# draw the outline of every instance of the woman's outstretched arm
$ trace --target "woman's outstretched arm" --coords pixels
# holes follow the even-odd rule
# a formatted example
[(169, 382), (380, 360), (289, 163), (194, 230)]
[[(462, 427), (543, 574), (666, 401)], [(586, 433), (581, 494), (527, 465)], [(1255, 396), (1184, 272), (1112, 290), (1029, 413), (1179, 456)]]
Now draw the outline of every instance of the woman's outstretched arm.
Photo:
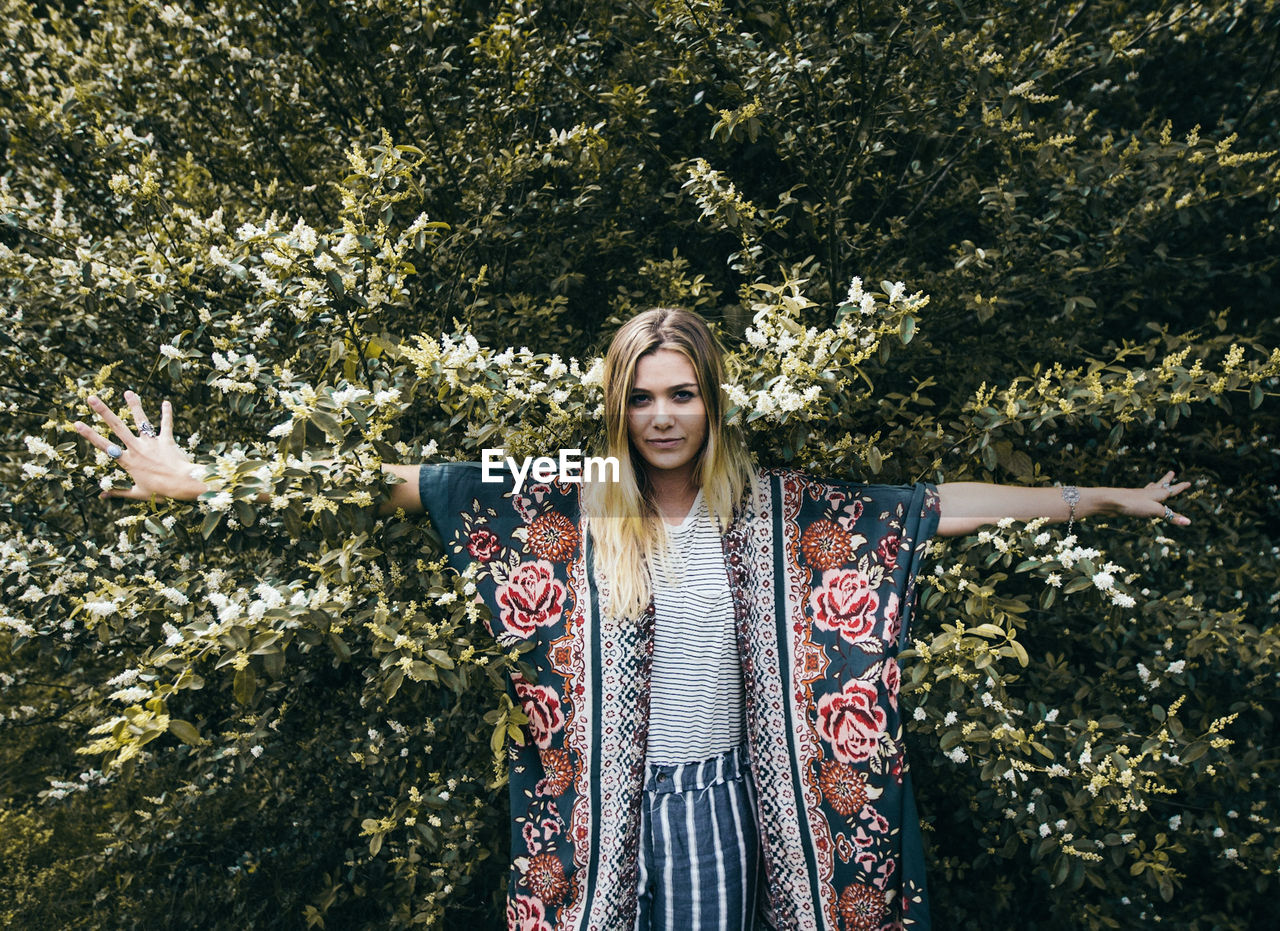
[[(140, 397), (132, 391), (126, 391), (124, 397), (134, 419), (138, 432), (134, 433), (109, 407), (96, 397), (89, 397), (88, 404), (103, 420), (120, 443), (114, 443), (83, 422), (75, 422), (76, 431), (99, 449), (111, 454), (113, 447), (118, 452), (113, 457), (132, 479), (132, 488), (103, 490), (101, 498), (117, 497), (139, 500), (165, 498), (193, 501), (209, 489), (206, 484), (191, 474), (195, 463), (174, 439), (172, 431), (172, 408), (168, 400), (162, 403), (160, 431), (155, 431), (143, 410)], [(379, 514), (383, 517), (401, 509), (410, 514), (421, 513), (423, 509), (418, 482), (418, 466), (384, 464), (383, 469), (405, 480), (391, 487), (390, 499), (381, 503)]]
[(1174, 482), (1175, 473), (1171, 470), (1159, 479), (1139, 488), (1101, 487), (1079, 487), (1074, 512), (1061, 487), (1022, 487), (970, 482), (943, 483), (937, 486), (941, 501), (941, 514), (938, 531), (939, 536), (957, 536), (970, 533), (980, 527), (1007, 518), (1023, 521), (1038, 518), (1063, 521), (1097, 515), (1124, 515), (1142, 517), (1164, 517), (1179, 525), (1189, 525), (1190, 519), (1169, 509), (1164, 502), (1190, 487), (1190, 482)]

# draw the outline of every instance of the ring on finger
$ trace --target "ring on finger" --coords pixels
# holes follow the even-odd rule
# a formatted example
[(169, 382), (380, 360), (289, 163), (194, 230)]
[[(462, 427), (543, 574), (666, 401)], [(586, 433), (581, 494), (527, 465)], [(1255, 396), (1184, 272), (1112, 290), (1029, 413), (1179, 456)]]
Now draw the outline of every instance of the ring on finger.
[(1164, 489), (1168, 489), (1171, 488), (1171, 484), (1167, 482), (1163, 482), (1160, 487)]
[(1164, 512), (1163, 517), (1166, 521), (1172, 522), (1175, 518), (1175, 513), (1167, 504), (1164, 508)]
[(119, 459), (125, 450), (117, 444), (113, 443), (107, 447), (106, 451), (108, 456), (113, 459)]
[(157, 433), (153, 426), (148, 422), (144, 420), (139, 424), (139, 433), (144, 436), (149, 437), (156, 437)]

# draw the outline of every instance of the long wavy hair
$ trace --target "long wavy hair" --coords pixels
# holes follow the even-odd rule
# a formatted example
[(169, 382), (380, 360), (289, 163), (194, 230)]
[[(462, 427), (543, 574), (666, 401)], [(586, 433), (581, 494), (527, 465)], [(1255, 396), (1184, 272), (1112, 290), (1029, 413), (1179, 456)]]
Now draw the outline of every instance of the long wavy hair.
[(619, 460), (619, 482), (594, 482), (584, 488), (584, 507), (595, 551), (595, 568), (605, 582), (604, 616), (615, 619), (636, 618), (649, 606), (652, 594), (652, 572), (656, 564), (665, 563), (667, 531), (655, 503), (644, 460), (630, 440), (628, 405), (639, 359), (660, 349), (672, 349), (686, 356), (694, 370), (707, 415), (706, 439), (694, 462), (692, 480), (701, 490), (710, 513), (724, 534), (754, 477), (754, 466), (739, 428), (724, 422), (722, 348), (702, 317), (682, 308), (654, 308), (638, 314), (621, 327), (612, 340), (605, 356), (603, 379), (606, 454)]

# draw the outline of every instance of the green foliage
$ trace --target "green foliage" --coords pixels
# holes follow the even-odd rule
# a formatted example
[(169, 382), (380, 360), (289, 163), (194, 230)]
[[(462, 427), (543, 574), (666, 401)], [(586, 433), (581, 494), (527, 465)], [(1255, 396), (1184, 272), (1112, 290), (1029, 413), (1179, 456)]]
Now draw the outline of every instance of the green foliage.
[[(714, 319), (731, 347), (729, 400), (761, 459), (877, 481), (964, 480), (1140, 485), (1170, 465), (1192, 479), (1189, 529), (1131, 520), (1075, 528), (1003, 527), (935, 547), (905, 679), (939, 926), (1133, 927), (1157, 920), (1204, 931), (1260, 924), (1277, 887), (1277, 602), (1277, 219), (1280, 178), (1275, 0), (1162, 4), (739, 2), (664, 0), (633, 4), (403, 3), (35, 4), (5, 0), (0, 68), (0, 400), (8, 416), (0, 445), (0, 829), (0, 920), (23, 927), (497, 925), (506, 857), (502, 743), (525, 723), (501, 691), (512, 656), (487, 639), (466, 588), (434, 562), (430, 523), (373, 517), (388, 489), (379, 464), (471, 455), (489, 444), (530, 451), (592, 438), (599, 400), (596, 355), (617, 321), (650, 304), (685, 303)], [(98, 485), (121, 477), (68, 430), (92, 392), (118, 407), (123, 388), (170, 399), (214, 489), (197, 505), (122, 506), (97, 501)]]

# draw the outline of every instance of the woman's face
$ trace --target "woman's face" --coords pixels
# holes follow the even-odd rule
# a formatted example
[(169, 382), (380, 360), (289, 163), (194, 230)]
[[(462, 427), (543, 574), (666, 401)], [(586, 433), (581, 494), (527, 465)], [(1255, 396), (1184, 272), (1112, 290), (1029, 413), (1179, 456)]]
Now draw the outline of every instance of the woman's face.
[(694, 369), (687, 357), (676, 349), (659, 348), (642, 356), (637, 362), (632, 388), (627, 402), (629, 437), (651, 474), (658, 472), (673, 478), (690, 474), (707, 437), (707, 414)]

